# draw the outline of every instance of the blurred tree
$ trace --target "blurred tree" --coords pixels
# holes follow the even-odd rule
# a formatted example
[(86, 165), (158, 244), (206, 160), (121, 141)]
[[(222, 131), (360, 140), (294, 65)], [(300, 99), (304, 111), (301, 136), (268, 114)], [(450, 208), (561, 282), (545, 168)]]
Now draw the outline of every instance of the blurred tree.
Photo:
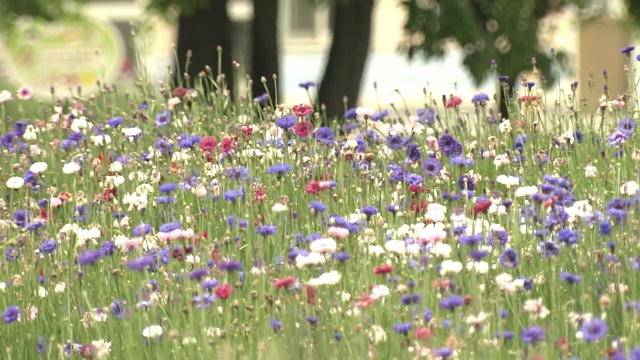
[[(464, 58), (463, 63), (478, 86), (492, 74), (491, 63), (495, 60), (499, 75), (508, 76), (511, 90), (520, 73), (532, 67), (532, 58), (536, 58), (536, 67), (547, 79), (547, 86), (552, 84), (556, 79), (557, 72), (551, 71), (552, 59), (550, 49), (541, 49), (539, 38), (540, 20), (546, 16), (559, 10), (572, 0), (432, 0), (428, 1), (406, 0), (402, 3), (407, 8), (409, 16), (405, 26), (407, 37), (403, 45), (412, 59), (418, 53), (427, 58), (442, 57), (452, 41), (458, 44), (462, 49)], [(506, 100), (501, 97), (501, 113), (507, 116)], [(564, 54), (555, 54), (560, 64), (564, 63)]]
[(341, 117), (345, 112), (344, 96), (349, 101), (348, 106), (353, 106), (358, 99), (365, 66), (368, 55), (371, 34), (372, 14), (375, 0), (333, 0), (331, 4), (332, 8), (331, 28), (333, 33), (331, 47), (324, 74), (319, 87), (318, 101), (325, 106), (328, 117)]
[(0, 30), (5, 31), (10, 30), (18, 17), (23, 16), (31, 16), (40, 18), (51, 21), (67, 13), (73, 12), (77, 5), (84, 3), (87, 0), (0, 0)]

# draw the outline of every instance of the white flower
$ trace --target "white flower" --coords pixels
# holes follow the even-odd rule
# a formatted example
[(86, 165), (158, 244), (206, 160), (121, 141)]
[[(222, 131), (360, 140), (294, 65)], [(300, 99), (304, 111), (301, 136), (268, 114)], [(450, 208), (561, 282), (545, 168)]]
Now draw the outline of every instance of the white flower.
[(384, 254), (385, 252), (383, 247), (379, 245), (370, 245), (369, 248), (369, 253), (374, 255), (376, 256), (380, 256)]
[(47, 293), (47, 291), (44, 287), (40, 286), (39, 287), (38, 291), (38, 295), (41, 299), (42, 298), (46, 297)]
[(636, 195), (640, 189), (640, 185), (637, 182), (633, 181), (629, 181), (621, 186), (620, 189), (621, 194), (626, 195), (633, 196), (631, 195)]
[(404, 255), (406, 252), (406, 245), (404, 241), (400, 240), (388, 240), (384, 245), (384, 246), (387, 251), (401, 255)]
[(25, 182), (23, 178), (15, 176), (10, 178), (6, 181), (6, 186), (11, 189), (17, 189), (21, 188), (24, 184)]
[(506, 185), (507, 187), (519, 185), (520, 181), (520, 179), (519, 178), (515, 176), (499, 175), (496, 179), (497, 182), (501, 184)]
[(512, 130), (511, 123), (510, 125), (510, 120), (503, 120), (499, 125), (499, 131), (502, 133), (510, 133)]
[(142, 134), (142, 130), (140, 128), (136, 127), (132, 127), (128, 128), (124, 128), (121, 130), (126, 139), (130, 142), (134, 141), (134, 139), (138, 136)]
[(29, 169), (31, 171), (34, 173), (38, 174), (43, 172), (47, 170), (48, 168), (48, 164), (45, 162), (36, 162), (31, 165)]
[(375, 300), (386, 297), (390, 294), (390, 291), (388, 287), (384, 285), (376, 285), (372, 287), (370, 297)]
[(296, 266), (299, 268), (303, 268), (307, 266), (317, 265), (322, 264), (326, 262), (326, 258), (322, 254), (315, 252), (311, 252), (306, 256), (298, 255), (295, 260), (296, 262)]
[(430, 253), (435, 256), (439, 256), (444, 258), (448, 258), (452, 252), (452, 248), (449, 244), (441, 243), (440, 242), (433, 245), (430, 250)]
[(466, 267), (468, 271), (472, 271), (481, 274), (485, 274), (489, 271), (489, 266), (487, 262), (483, 261), (471, 261), (466, 264)]
[(115, 161), (110, 164), (109, 169), (110, 172), (117, 172), (115, 173), (121, 172), (123, 168), (123, 164), (122, 163), (118, 161)]
[(64, 292), (66, 288), (66, 284), (64, 282), (60, 282), (56, 284), (54, 290), (55, 293), (62, 293)]
[(163, 328), (159, 325), (152, 325), (150, 326), (145, 328), (142, 333), (143, 337), (149, 339), (157, 338), (161, 337), (163, 333)]
[(0, 104), (1, 104), (12, 99), (12, 93), (6, 90), (4, 90), (0, 92)]
[(90, 125), (85, 116), (81, 116), (74, 119), (70, 126), (70, 129), (74, 132), (80, 132), (89, 128), (90, 128)]
[(586, 167), (585, 165), (584, 171), (585, 177), (589, 177), (592, 178), (597, 177), (598, 173), (597, 169), (595, 166), (591, 165), (587, 165)]
[(278, 212), (283, 212), (288, 210), (287, 204), (286, 206), (285, 204), (278, 202), (276, 202), (272, 207), (272, 211), (277, 213)]
[(113, 141), (112, 140), (110, 136), (105, 134), (106, 135), (101, 135), (91, 136), (90, 139), (93, 143), (94, 145), (98, 146), (102, 146), (108, 144), (109, 144)]
[(313, 286), (328, 285), (332, 285), (336, 284), (340, 281), (341, 277), (341, 275), (335, 270), (328, 273), (324, 273), (317, 278), (313, 278), (309, 280), (308, 285)]
[(111, 342), (108, 342), (103, 339), (99, 340), (96, 340), (91, 342), (92, 350), (93, 350), (92, 354), (95, 354), (95, 358), (103, 358), (107, 357), (110, 353), (111, 347)]
[(510, 162), (508, 155), (504, 154), (499, 154), (497, 155), (496, 155), (493, 161), (494, 166), (497, 168), (503, 165), (507, 165), (511, 163)]
[(550, 313), (550, 312), (544, 305), (542, 301), (542, 297), (537, 299), (532, 299), (526, 300), (522, 310), (529, 314), (532, 319), (543, 319), (547, 317)]
[(372, 342), (376, 344), (382, 342), (386, 341), (387, 337), (384, 328), (378, 325), (373, 325), (370, 331), (369, 332), (369, 337)]
[(519, 197), (530, 196), (537, 193), (539, 191), (538, 190), (537, 186), (526, 186), (522, 187), (519, 187), (515, 192), (515, 197)]
[(67, 174), (71, 174), (79, 172), (81, 169), (81, 167), (77, 162), (73, 161), (72, 161), (65, 164), (64, 163), (63, 169), (63, 173)]
[(370, 107), (357, 107), (355, 111), (358, 116), (370, 116), (374, 114), (376, 112), (374, 108)]
[(37, 130), (33, 125), (29, 124), (27, 126), (23, 135), (23, 139), (28, 140), (36, 140), (37, 138)]
[(446, 260), (441, 263), (441, 267), (440, 274), (442, 275), (446, 275), (450, 273), (452, 274), (456, 274), (460, 272), (461, 271), (463, 267), (462, 263), (455, 261), (450, 260)]
[(322, 254), (331, 253), (335, 251), (337, 247), (336, 241), (330, 238), (323, 238), (313, 241), (310, 245), (310, 251), (320, 253)]

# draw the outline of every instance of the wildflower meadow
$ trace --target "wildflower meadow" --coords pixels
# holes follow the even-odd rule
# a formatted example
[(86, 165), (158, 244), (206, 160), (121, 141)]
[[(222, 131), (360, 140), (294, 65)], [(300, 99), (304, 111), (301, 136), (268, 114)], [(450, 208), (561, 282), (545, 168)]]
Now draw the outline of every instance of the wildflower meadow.
[[(313, 100), (314, 82), (301, 83), (300, 92), (309, 91), (309, 104), (280, 104), (276, 95), (229, 94), (216, 70), (208, 69), (197, 78), (138, 83), (132, 91), (101, 83), (96, 96), (85, 96), (81, 89), (51, 89), (50, 100), (37, 100), (29, 86), (0, 91), (1, 134), (0, 263), (0, 359), (108, 358), (113, 359), (415, 359), (640, 359), (640, 292), (639, 191), (640, 151), (637, 132), (638, 95), (633, 46), (615, 55), (628, 57), (629, 91), (619, 96), (596, 88), (578, 97), (577, 83), (559, 84), (554, 92), (543, 92), (543, 79), (532, 64), (533, 77), (523, 80), (506, 116), (498, 116), (495, 95), (478, 94), (469, 99), (425, 88), (423, 107), (415, 111), (406, 108), (401, 94), (388, 103), (347, 109), (342, 119), (327, 119)], [(494, 76), (497, 92), (509, 89), (497, 63)]]

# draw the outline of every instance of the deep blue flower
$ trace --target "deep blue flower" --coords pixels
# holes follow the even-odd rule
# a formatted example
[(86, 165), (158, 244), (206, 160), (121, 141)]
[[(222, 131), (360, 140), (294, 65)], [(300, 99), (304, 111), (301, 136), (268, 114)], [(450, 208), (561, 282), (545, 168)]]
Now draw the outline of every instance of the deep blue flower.
[(581, 277), (580, 275), (573, 274), (566, 272), (561, 272), (560, 275), (561, 279), (569, 283), (569, 284), (573, 284), (580, 283), (582, 278)]
[(13, 221), (20, 227), (24, 228), (27, 224), (29, 220), (30, 216), (28, 211), (26, 210), (15, 210), (13, 214)]
[(548, 258), (557, 257), (559, 253), (560, 249), (558, 245), (551, 241), (547, 241), (545, 242), (540, 244), (540, 249), (543, 254)]
[(155, 120), (154, 122), (157, 127), (162, 127), (168, 125), (171, 119), (171, 112), (168, 110), (164, 110), (156, 115)]
[(518, 266), (519, 262), (519, 256), (518, 252), (514, 249), (507, 249), (502, 252), (502, 253), (499, 258), (499, 260), (503, 267), (514, 268)]
[(394, 324), (392, 328), (394, 332), (406, 335), (410, 332), (413, 326), (414, 325), (410, 322), (405, 322), (407, 323), (398, 323)]
[(490, 101), (490, 97), (487, 94), (483, 93), (478, 93), (472, 97), (471, 102), (474, 104), (479, 103), (488, 102)]
[(159, 191), (163, 193), (170, 193), (176, 190), (177, 186), (175, 183), (165, 183), (159, 186)]
[(155, 263), (155, 257), (148, 255), (146, 255), (139, 258), (134, 259), (130, 260), (127, 264), (127, 268), (134, 271), (137, 271), (152, 270), (152, 268)]
[(244, 268), (241, 262), (234, 260), (230, 260), (228, 261), (222, 261), (218, 266), (220, 270), (229, 271), (240, 271)]
[(28, 122), (24, 121), (16, 121), (13, 125), (13, 132), (16, 136), (21, 137), (23, 136), (26, 131), (26, 129), (29, 124)]
[(168, 233), (175, 230), (180, 229), (180, 225), (181, 226), (179, 221), (175, 222), (167, 223), (160, 225), (159, 230), (161, 232)]
[(126, 313), (125, 302), (124, 300), (114, 300), (112, 305), (111, 308), (111, 313), (116, 317), (119, 319), (122, 319)]
[(333, 131), (331, 128), (327, 127), (321, 127), (317, 129), (315, 136), (316, 140), (319, 142), (329, 145), (333, 144), (335, 140), (335, 136)]
[(76, 259), (77, 264), (82, 265), (80, 266), (88, 265), (92, 265), (94, 264), (100, 259), (104, 256), (104, 254), (101, 250), (93, 249), (87, 249), (89, 250), (85, 250), (79, 254), (78, 255)]
[(204, 277), (209, 275), (209, 270), (205, 268), (199, 268), (201, 269), (196, 269), (191, 271), (189, 274), (189, 279), (196, 280), (200, 280)]
[(444, 134), (439, 137), (438, 142), (439, 147), (440, 151), (448, 157), (451, 158), (462, 155), (462, 145), (450, 134)]
[(57, 242), (54, 238), (49, 240), (45, 240), (40, 244), (39, 248), (38, 248), (40, 252), (44, 253), (49, 254), (56, 250), (57, 248)]
[(608, 327), (607, 322), (599, 318), (594, 318), (584, 323), (581, 328), (583, 340), (587, 342), (592, 342), (597, 341), (605, 337), (608, 332)]
[(263, 236), (266, 236), (275, 234), (277, 228), (276, 225), (265, 225), (258, 227), (256, 230), (257, 233)]
[(307, 90), (311, 87), (313, 87), (315, 86), (315, 82), (313, 81), (305, 81), (307, 82), (302, 82), (298, 84), (299, 87), (304, 89)]
[(395, 134), (397, 135), (389, 135), (386, 139), (386, 144), (390, 149), (394, 151), (399, 149), (403, 147), (404, 145), (404, 140), (402, 136)]
[(291, 171), (292, 167), (288, 164), (284, 163), (278, 163), (269, 167), (268, 172), (270, 174), (274, 174), (280, 176), (287, 173)]
[(368, 217), (371, 216), (378, 214), (378, 209), (374, 206), (366, 206), (361, 209), (362, 213), (368, 216)]
[(577, 243), (579, 236), (579, 232), (578, 234), (577, 230), (573, 230), (568, 228), (564, 228), (559, 230), (556, 236), (557, 240), (561, 243), (568, 247)]
[(462, 306), (464, 303), (464, 299), (460, 296), (456, 295), (452, 295), (447, 298), (441, 299), (439, 303), (439, 307), (453, 311), (456, 307)]
[(281, 128), (285, 129), (289, 129), (293, 127), (296, 123), (296, 116), (292, 115), (288, 115), (290, 116), (285, 116), (280, 118), (276, 120), (276, 125)]
[(271, 328), (275, 331), (277, 331), (281, 329), (282, 327), (282, 322), (277, 320), (274, 318), (270, 318), (270, 319), (269, 323)]
[(429, 177), (439, 176), (442, 166), (440, 160), (434, 157), (430, 156), (429, 158), (425, 159), (422, 163), (421, 170), (426, 173)]
[(407, 145), (406, 144), (405, 152), (407, 157), (410, 161), (414, 163), (420, 160), (421, 158), (421, 153), (417, 144), (412, 143)]
[(473, 191), (475, 188), (475, 183), (472, 177), (469, 176), (465, 174), (459, 177), (457, 181), (458, 186), (460, 190), (464, 191), (465, 190)]
[(474, 160), (470, 158), (461, 156), (454, 156), (456, 157), (451, 157), (450, 160), (452, 166), (457, 166), (468, 167), (474, 165)]
[(446, 347), (442, 348), (440, 348), (435, 351), (434, 354), (435, 358), (447, 359), (453, 355), (453, 349)]
[(9, 306), (8, 308), (3, 311), (2, 316), (4, 322), (8, 324), (20, 319), (20, 309), (16, 306)]
[(21, 249), (17, 247), (11, 246), (10, 246), (6, 248), (5, 253), (5, 259), (10, 262), (12, 262), (16, 260), (21, 254)]
[[(140, 224), (133, 228), (132, 233), (133, 231), (134, 236), (139, 237), (149, 234), (152, 230), (152, 226), (149, 224)], [(178, 227), (179, 229), (179, 225), (178, 223)]]
[(534, 344), (544, 340), (545, 338), (545, 331), (543, 327), (539, 326), (531, 326), (533, 327), (523, 329), (521, 337), (524, 344)]
[(309, 203), (309, 207), (316, 212), (321, 213), (323, 213), (325, 210), (326, 212), (327, 206), (326, 205), (318, 201), (312, 201)]
[(124, 119), (121, 117), (114, 117), (107, 120), (107, 125), (108, 123), (111, 127), (116, 128), (124, 122)]
[(232, 189), (224, 192), (223, 197), (224, 200), (227, 201), (235, 202), (237, 199), (242, 198), (244, 197), (244, 193), (242, 189)]

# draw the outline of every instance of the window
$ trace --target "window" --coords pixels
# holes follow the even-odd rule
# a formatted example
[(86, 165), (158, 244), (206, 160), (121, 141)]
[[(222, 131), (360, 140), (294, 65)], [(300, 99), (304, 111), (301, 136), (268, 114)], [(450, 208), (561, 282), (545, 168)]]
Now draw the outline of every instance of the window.
[(314, 6), (310, 0), (291, 0), (289, 22), (291, 34), (295, 36), (303, 35), (304, 36), (312, 36), (316, 35), (316, 14)]

